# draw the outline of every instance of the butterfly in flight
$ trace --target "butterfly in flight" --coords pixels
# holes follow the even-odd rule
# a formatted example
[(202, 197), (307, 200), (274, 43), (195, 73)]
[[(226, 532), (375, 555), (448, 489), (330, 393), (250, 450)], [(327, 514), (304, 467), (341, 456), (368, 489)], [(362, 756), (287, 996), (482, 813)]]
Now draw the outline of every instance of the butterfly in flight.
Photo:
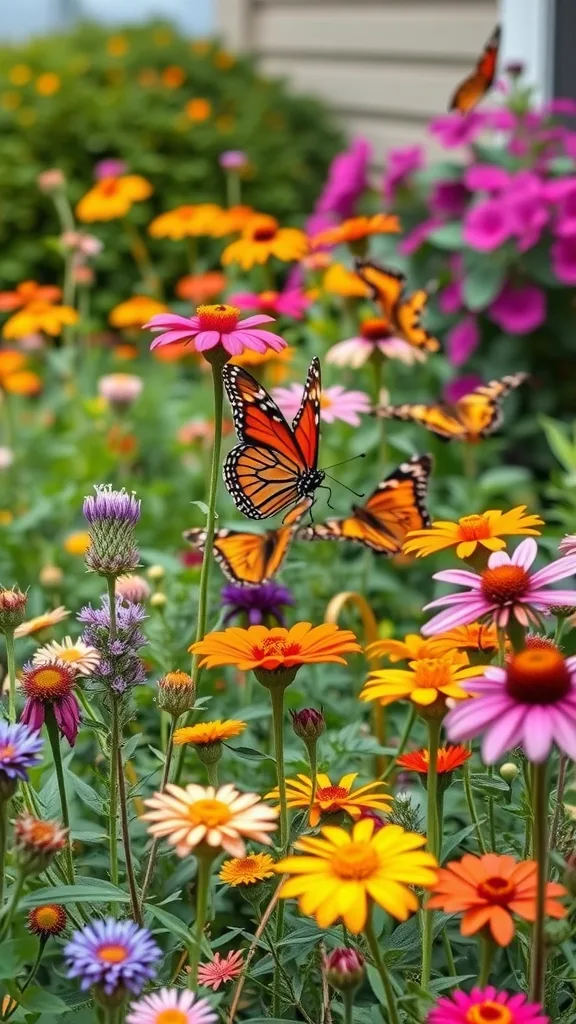
[[(246, 586), (256, 586), (268, 582), (281, 568), (299, 521), (295, 523), (259, 534), (232, 529), (220, 529), (216, 531), (213, 543), (214, 556), (224, 574), (231, 582)], [(203, 553), (206, 540), (206, 531), (202, 528), (193, 528), (184, 532), (184, 538)]]
[(356, 272), (363, 282), (370, 287), (373, 299), (380, 304), (383, 315), (390, 324), (392, 331), (414, 347), (433, 353), (439, 349), (439, 341), (425, 330), (421, 323), (422, 315), (426, 308), (429, 293), (422, 289), (406, 294), (406, 277), (402, 272), (383, 267), (372, 261), (356, 260)]
[(345, 518), (328, 520), (322, 523), (298, 529), (296, 537), (303, 540), (333, 540), (357, 542), (380, 554), (391, 556), (399, 553), (408, 531), (425, 528), (430, 525), (430, 518), (425, 505), (425, 501), (432, 462), (431, 455), (416, 456), (403, 463), (381, 482), (363, 505), (354, 505), (349, 516)]
[(491, 88), (495, 79), (501, 35), (501, 28), (497, 26), (488, 41), (473, 71), (458, 87), (453, 95), (449, 105), (449, 110), (457, 110), (464, 114), (474, 109), (481, 100)]
[(376, 415), (382, 418), (408, 421), (420, 424), (446, 441), (455, 440), (476, 443), (494, 432), (501, 424), (503, 416), (501, 402), (508, 392), (520, 386), (529, 376), (523, 372), (519, 372), (481, 386), (462, 396), (454, 403), (441, 402), (435, 405), (411, 404), (396, 406), (384, 406), (376, 410)]
[(264, 519), (295, 506), (284, 518), (283, 525), (291, 525), (312, 505), (316, 489), (322, 484), (325, 474), (317, 468), (319, 440), (321, 375), (319, 358), (314, 358), (310, 365), (299, 410), (291, 426), (264, 387), (240, 366), (225, 365), (222, 372), (225, 386), (231, 406), (239, 442), (226, 457), (223, 470), (225, 484), (238, 509), (249, 518)]

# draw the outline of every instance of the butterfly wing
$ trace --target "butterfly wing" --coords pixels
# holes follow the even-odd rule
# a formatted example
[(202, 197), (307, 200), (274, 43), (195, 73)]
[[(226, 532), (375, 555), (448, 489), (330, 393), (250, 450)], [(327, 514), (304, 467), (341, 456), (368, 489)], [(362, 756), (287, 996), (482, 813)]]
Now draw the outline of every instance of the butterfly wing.
[(496, 72), (501, 34), (499, 25), (492, 34), (486, 45), (484, 50), (473, 71), (458, 87), (453, 95), (449, 106), (449, 110), (457, 110), (464, 114), (473, 109), (487, 93), (493, 84)]
[(315, 357), (309, 367), (302, 400), (299, 410), (293, 422), (292, 427), (297, 445), (304, 457), (307, 467), (316, 470), (318, 458), (320, 413), (321, 379), (321, 370), (319, 358)]
[(361, 279), (371, 290), (373, 299), (380, 305), (383, 316), (392, 323), (396, 324), (396, 311), (405, 286), (406, 278), (402, 272), (383, 267), (376, 263), (371, 261), (356, 260), (356, 272)]
[(295, 435), (279, 408), (263, 386), (241, 367), (227, 364), (222, 369), (223, 379), (232, 410), (235, 428), (240, 441), (253, 445), (282, 450), (297, 464), (303, 461), (303, 456), (298, 446)]
[(435, 405), (413, 404), (406, 404), (398, 406), (386, 406), (378, 408), (377, 415), (381, 418), (413, 422), (423, 426), (445, 440), (465, 439), (466, 433), (466, 427), (459, 416), (459, 406), (452, 406), (442, 403)]
[[(259, 534), (229, 529), (217, 530), (213, 544), (213, 553), (225, 576), (234, 583), (245, 585), (258, 585), (266, 582), (278, 572), (286, 556), (295, 528), (283, 526), (277, 530), (272, 530)], [(185, 531), (184, 538), (200, 550), (204, 550), (206, 539), (206, 532), (202, 527)]]
[(390, 321), (392, 329), (408, 343), (416, 347), (432, 352), (439, 349), (439, 342), (422, 327), (421, 319), (428, 300), (428, 293), (421, 288), (408, 296), (405, 291), (406, 277), (402, 272), (383, 267), (374, 262), (357, 260), (356, 269), (359, 276), (371, 288), (373, 299), (378, 302), (385, 318)]
[(277, 449), (241, 444), (233, 448), (224, 461), (224, 478), (225, 484), (238, 509), (249, 518), (262, 519), (275, 515), (299, 500), (300, 494), (298, 486), (302, 473), (302, 463), (294, 460)]
[(438, 339), (431, 335), (421, 324), (422, 315), (426, 308), (429, 296), (427, 291), (420, 289), (400, 300), (396, 312), (396, 325), (398, 332), (402, 338), (415, 347), (430, 352), (438, 351), (440, 346)]
[(467, 434), (466, 440), (474, 442), (495, 432), (502, 423), (503, 414), (501, 404), (502, 399), (513, 389), (518, 388), (529, 376), (524, 372), (519, 372), (480, 386), (468, 394), (461, 397), (457, 403), (458, 412)]

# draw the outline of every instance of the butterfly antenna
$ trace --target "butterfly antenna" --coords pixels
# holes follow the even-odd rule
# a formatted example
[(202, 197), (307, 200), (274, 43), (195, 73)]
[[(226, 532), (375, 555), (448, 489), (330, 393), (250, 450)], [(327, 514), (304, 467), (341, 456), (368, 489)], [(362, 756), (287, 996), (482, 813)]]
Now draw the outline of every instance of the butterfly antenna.
[[(327, 500), (327, 507), (334, 511), (334, 506), (332, 506), (330, 502), (330, 498), (332, 497), (332, 490), (330, 487), (326, 486), (320, 485), (320, 489), (324, 489), (328, 490), (329, 494), (329, 498)], [(334, 478), (329, 478), (332, 479)]]
[(329, 469), (334, 468), (349, 463), (350, 461), (354, 461), (359, 458), (365, 458), (367, 453), (361, 453), (357, 455), (337, 463), (329, 465), (328, 467), (323, 467), (322, 471), (326, 472), (325, 471)]
[(326, 476), (353, 494), (357, 497), (361, 498), (365, 496), (365, 492), (358, 492), (352, 488), (335, 478), (328, 474)]

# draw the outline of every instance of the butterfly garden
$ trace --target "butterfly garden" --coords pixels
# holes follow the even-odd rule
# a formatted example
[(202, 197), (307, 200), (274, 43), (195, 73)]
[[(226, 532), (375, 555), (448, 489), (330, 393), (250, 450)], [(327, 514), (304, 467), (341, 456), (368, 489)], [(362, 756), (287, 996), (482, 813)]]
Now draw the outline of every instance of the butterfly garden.
[(66, 1024), (570, 1024), (576, 1020), (576, 439), (574, 420), (576, 241), (576, 141), (567, 100), (536, 108), (518, 66), (497, 70), (498, 30), (428, 129), (443, 156), (431, 159), (422, 145), (375, 155), (363, 139), (344, 141), (316, 101), (298, 98), (213, 41), (181, 39), (169, 26), (157, 24), (112, 35), (94, 27), (0, 52), (0, 319), (0, 615), (2, 687), (0, 730), (0, 1021)]

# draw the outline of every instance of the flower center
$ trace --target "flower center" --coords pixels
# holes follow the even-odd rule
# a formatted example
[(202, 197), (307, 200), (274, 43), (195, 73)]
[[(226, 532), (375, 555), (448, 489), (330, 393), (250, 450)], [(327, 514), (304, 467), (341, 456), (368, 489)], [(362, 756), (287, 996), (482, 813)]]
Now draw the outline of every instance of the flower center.
[(414, 667), (414, 671), (415, 677), (414, 681), (417, 688), (430, 688), (439, 689), (452, 683), (452, 669), (450, 664), (443, 658), (437, 659), (420, 659), (410, 664)]
[(249, 856), (244, 858), (238, 859), (235, 868), (239, 871), (246, 871), (251, 872), (257, 868), (257, 863), (254, 856)]
[(383, 318), (368, 318), (361, 324), (360, 331), (362, 338), (371, 341), (377, 341), (390, 336), (391, 332), (389, 322)]
[(258, 304), (260, 309), (265, 310), (269, 309), (274, 312), (276, 307), (276, 302), (278, 298), (278, 292), (272, 291), (263, 291), (258, 298)]
[(67, 662), (74, 663), (82, 660), (83, 656), (82, 652), (75, 648), (66, 648), (60, 651), (59, 651), (57, 656), (59, 660)]
[(174, 671), (166, 674), (163, 680), (163, 686), (168, 686), (176, 688), (184, 688), (189, 687), (192, 683), (191, 677), (186, 673), (182, 671)]
[(320, 405), (321, 409), (328, 409), (332, 407), (334, 403), (332, 398), (325, 393), (327, 392), (321, 392), (320, 397)]
[(363, 842), (353, 842), (340, 848), (332, 855), (332, 867), (336, 875), (343, 879), (361, 880), (367, 878), (379, 868), (379, 859), (377, 853), (369, 843)]
[(32, 845), (45, 845), (53, 842), (55, 838), (55, 831), (51, 824), (47, 822), (35, 821), (30, 828), (27, 837)]
[(22, 685), (25, 694), (33, 699), (49, 701), (62, 698), (69, 694), (74, 685), (74, 670), (68, 668), (63, 665), (59, 666), (54, 664), (49, 666), (37, 668), (23, 674)]
[(459, 531), (461, 539), (465, 541), (485, 539), (491, 536), (490, 525), (484, 516), (480, 515), (470, 515), (459, 519)]
[(486, 1001), (471, 1007), (465, 1018), (466, 1024), (513, 1024), (513, 1019), (510, 1011), (506, 1006), (490, 1001)]
[(248, 226), (247, 233), (255, 242), (267, 242), (272, 240), (276, 235), (279, 227), (278, 222), (274, 217), (262, 217)]
[(111, 178), (102, 180), (99, 187), (99, 190), (103, 196), (111, 197), (117, 194), (120, 187), (117, 179)]
[(51, 906), (46, 906), (37, 909), (35, 915), (35, 921), (40, 927), (48, 929), (52, 928), (58, 924), (60, 919), (60, 915), (58, 910)]
[(208, 828), (217, 828), (227, 824), (230, 820), (232, 815), (228, 805), (219, 800), (211, 799), (202, 799), (191, 805), (189, 809), (189, 819), (193, 825), (203, 825)]
[(528, 648), (514, 656), (507, 667), (506, 688), (508, 694), (516, 700), (530, 704), (553, 704), (565, 698), (572, 688), (571, 676), (564, 659), (557, 651), (537, 648)]
[(107, 963), (114, 964), (121, 963), (127, 959), (128, 953), (125, 947), (118, 944), (108, 944), (100, 947), (97, 952), (99, 959)]
[(0, 747), (0, 760), (10, 759), (14, 756), (16, 752), (15, 747), (11, 744), (7, 744)]
[(175, 1009), (169, 1009), (167, 1010), (163, 1010), (155, 1017), (155, 1024), (187, 1024), (189, 1018), (187, 1013), (181, 1010)]
[(241, 312), (239, 308), (230, 305), (222, 304), (216, 305), (201, 305), (197, 307), (196, 314), (198, 318), (200, 330), (205, 331), (213, 330), (226, 333), (232, 331), (237, 327)]
[(501, 606), (511, 604), (527, 594), (530, 584), (530, 577), (526, 570), (519, 566), (511, 564), (506, 564), (486, 569), (482, 574), (481, 591), (483, 595), (489, 602)]
[(297, 643), (287, 644), (283, 638), (268, 637), (264, 639), (261, 645), (253, 650), (255, 658), (276, 657), (284, 658), (294, 656), (300, 652), (300, 648)]
[(501, 905), (506, 905), (515, 891), (515, 886), (501, 876), (490, 876), (480, 883), (478, 890), (480, 895), (492, 903), (497, 903)]
[(341, 786), (331, 786), (327, 787), (321, 787), (316, 790), (316, 802), (336, 803), (347, 798), (349, 794), (348, 790)]
[(176, 212), (177, 218), (184, 222), (191, 221), (196, 216), (196, 211), (194, 206), (181, 206)]
[(49, 690), (59, 685), (62, 679), (61, 673), (56, 668), (48, 668), (46, 669), (42, 669), (35, 673), (34, 680), (35, 686), (43, 690)]

